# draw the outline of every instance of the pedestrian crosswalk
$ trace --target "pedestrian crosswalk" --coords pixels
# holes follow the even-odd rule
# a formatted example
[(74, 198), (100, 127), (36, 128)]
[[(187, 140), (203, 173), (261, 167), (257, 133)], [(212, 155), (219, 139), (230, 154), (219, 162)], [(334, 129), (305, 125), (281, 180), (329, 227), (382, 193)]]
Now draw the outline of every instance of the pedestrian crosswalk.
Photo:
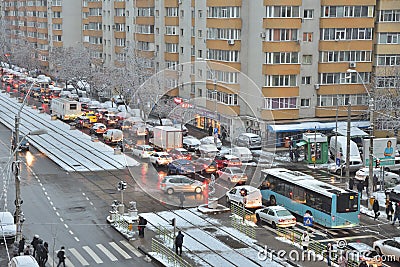
[[(127, 260), (131, 259), (135, 257), (140, 257), (145, 256), (127, 241), (126, 240), (122, 240), (118, 242), (111, 242), (100, 244), (95, 244), (91, 246), (86, 245), (81, 247), (66, 248), (66, 266), (70, 267), (91, 266), (96, 266), (102, 264), (109, 266), (110, 262), (115, 262), (119, 260)], [(56, 250), (53, 258), (50, 252), (49, 257), (46, 266), (56, 267), (58, 263), (58, 260), (56, 256), (57, 252)]]

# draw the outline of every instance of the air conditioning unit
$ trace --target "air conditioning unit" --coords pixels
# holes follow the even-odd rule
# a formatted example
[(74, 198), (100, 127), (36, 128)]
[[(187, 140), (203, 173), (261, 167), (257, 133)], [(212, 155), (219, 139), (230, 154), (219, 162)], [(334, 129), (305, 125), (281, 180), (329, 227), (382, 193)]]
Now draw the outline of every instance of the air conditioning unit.
[(266, 37), (266, 36), (265, 32), (261, 32), (260, 35), (261, 38), (265, 39)]
[(320, 88), (320, 84), (314, 84), (314, 86), (315, 90), (319, 90)]
[(236, 40), (228, 40), (227, 43), (228, 41), (228, 45), (234, 45), (235, 41)]
[(349, 68), (356, 68), (356, 62), (349, 62)]

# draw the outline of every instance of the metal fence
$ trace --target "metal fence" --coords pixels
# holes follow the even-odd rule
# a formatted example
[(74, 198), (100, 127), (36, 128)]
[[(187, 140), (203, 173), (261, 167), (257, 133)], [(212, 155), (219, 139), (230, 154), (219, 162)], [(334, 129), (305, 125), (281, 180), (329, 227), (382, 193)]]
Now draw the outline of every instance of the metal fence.
[(192, 267), (191, 266), (191, 265), (180, 256), (175, 253), (174, 251), (169, 248), (165, 246), (165, 244), (160, 242), (153, 238), (152, 241), (152, 251), (156, 253), (161, 256), (161, 258), (166, 260), (168, 262), (168, 266)]
[(238, 216), (239, 217), (232, 216), (231, 219), (231, 223), (232, 227), (249, 236), (250, 237), (255, 239), (256, 235), (255, 228), (247, 223), (244, 223), (244, 220), (255, 222), (256, 222), (256, 218), (255, 213), (251, 211), (246, 209), (242, 206), (236, 205), (238, 204), (231, 203), (231, 213)]

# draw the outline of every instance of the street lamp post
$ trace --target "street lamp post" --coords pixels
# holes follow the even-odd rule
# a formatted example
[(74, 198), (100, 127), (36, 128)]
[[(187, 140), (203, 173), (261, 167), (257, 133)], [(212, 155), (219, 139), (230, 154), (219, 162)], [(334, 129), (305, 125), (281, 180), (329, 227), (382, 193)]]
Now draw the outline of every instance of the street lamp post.
[(214, 78), (213, 82), (214, 84), (214, 88), (213, 92), (214, 98), (214, 130), (213, 128), (214, 140), (215, 146), (217, 146), (218, 142), (218, 132), (215, 132), (215, 129), (217, 129), (216, 125), (217, 117), (217, 100), (218, 96), (216, 87), (217, 83), (217, 81), (215, 77)]
[[(373, 152), (374, 124), (374, 112), (375, 106), (373, 97), (369, 91), (366, 86), (363, 78), (357, 70), (351, 69), (349, 69), (345, 72), (350, 73), (356, 73), (358, 78), (360, 78), (369, 98), (369, 110), (370, 124), (371, 132), (370, 130), (369, 149), (369, 169), (368, 182), (367, 195), (370, 196), (372, 195), (373, 177)], [(370, 204), (368, 206), (370, 209)]]

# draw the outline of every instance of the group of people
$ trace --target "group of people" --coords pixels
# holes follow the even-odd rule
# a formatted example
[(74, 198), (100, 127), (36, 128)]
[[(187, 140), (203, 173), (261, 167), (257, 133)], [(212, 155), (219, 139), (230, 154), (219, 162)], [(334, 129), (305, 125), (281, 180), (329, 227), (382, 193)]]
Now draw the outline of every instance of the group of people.
[(396, 203), (387, 199), (386, 202), (386, 206), (385, 210), (386, 212), (387, 218), (392, 224), (393, 225), (395, 224), (396, 220), (398, 220), (400, 225), (400, 202), (398, 202)]
[[(23, 236), (20, 241), (14, 243), (14, 256), (28, 255), (32, 255), (37, 261), (40, 267), (45, 267), (48, 260), (49, 247), (48, 242), (43, 241), (38, 235), (34, 235), (33, 239), (29, 244)], [(65, 249), (63, 246), (59, 252), (58, 250), (57, 256), (59, 260), (57, 267), (59, 267), (62, 263), (64, 267), (65, 267)]]

